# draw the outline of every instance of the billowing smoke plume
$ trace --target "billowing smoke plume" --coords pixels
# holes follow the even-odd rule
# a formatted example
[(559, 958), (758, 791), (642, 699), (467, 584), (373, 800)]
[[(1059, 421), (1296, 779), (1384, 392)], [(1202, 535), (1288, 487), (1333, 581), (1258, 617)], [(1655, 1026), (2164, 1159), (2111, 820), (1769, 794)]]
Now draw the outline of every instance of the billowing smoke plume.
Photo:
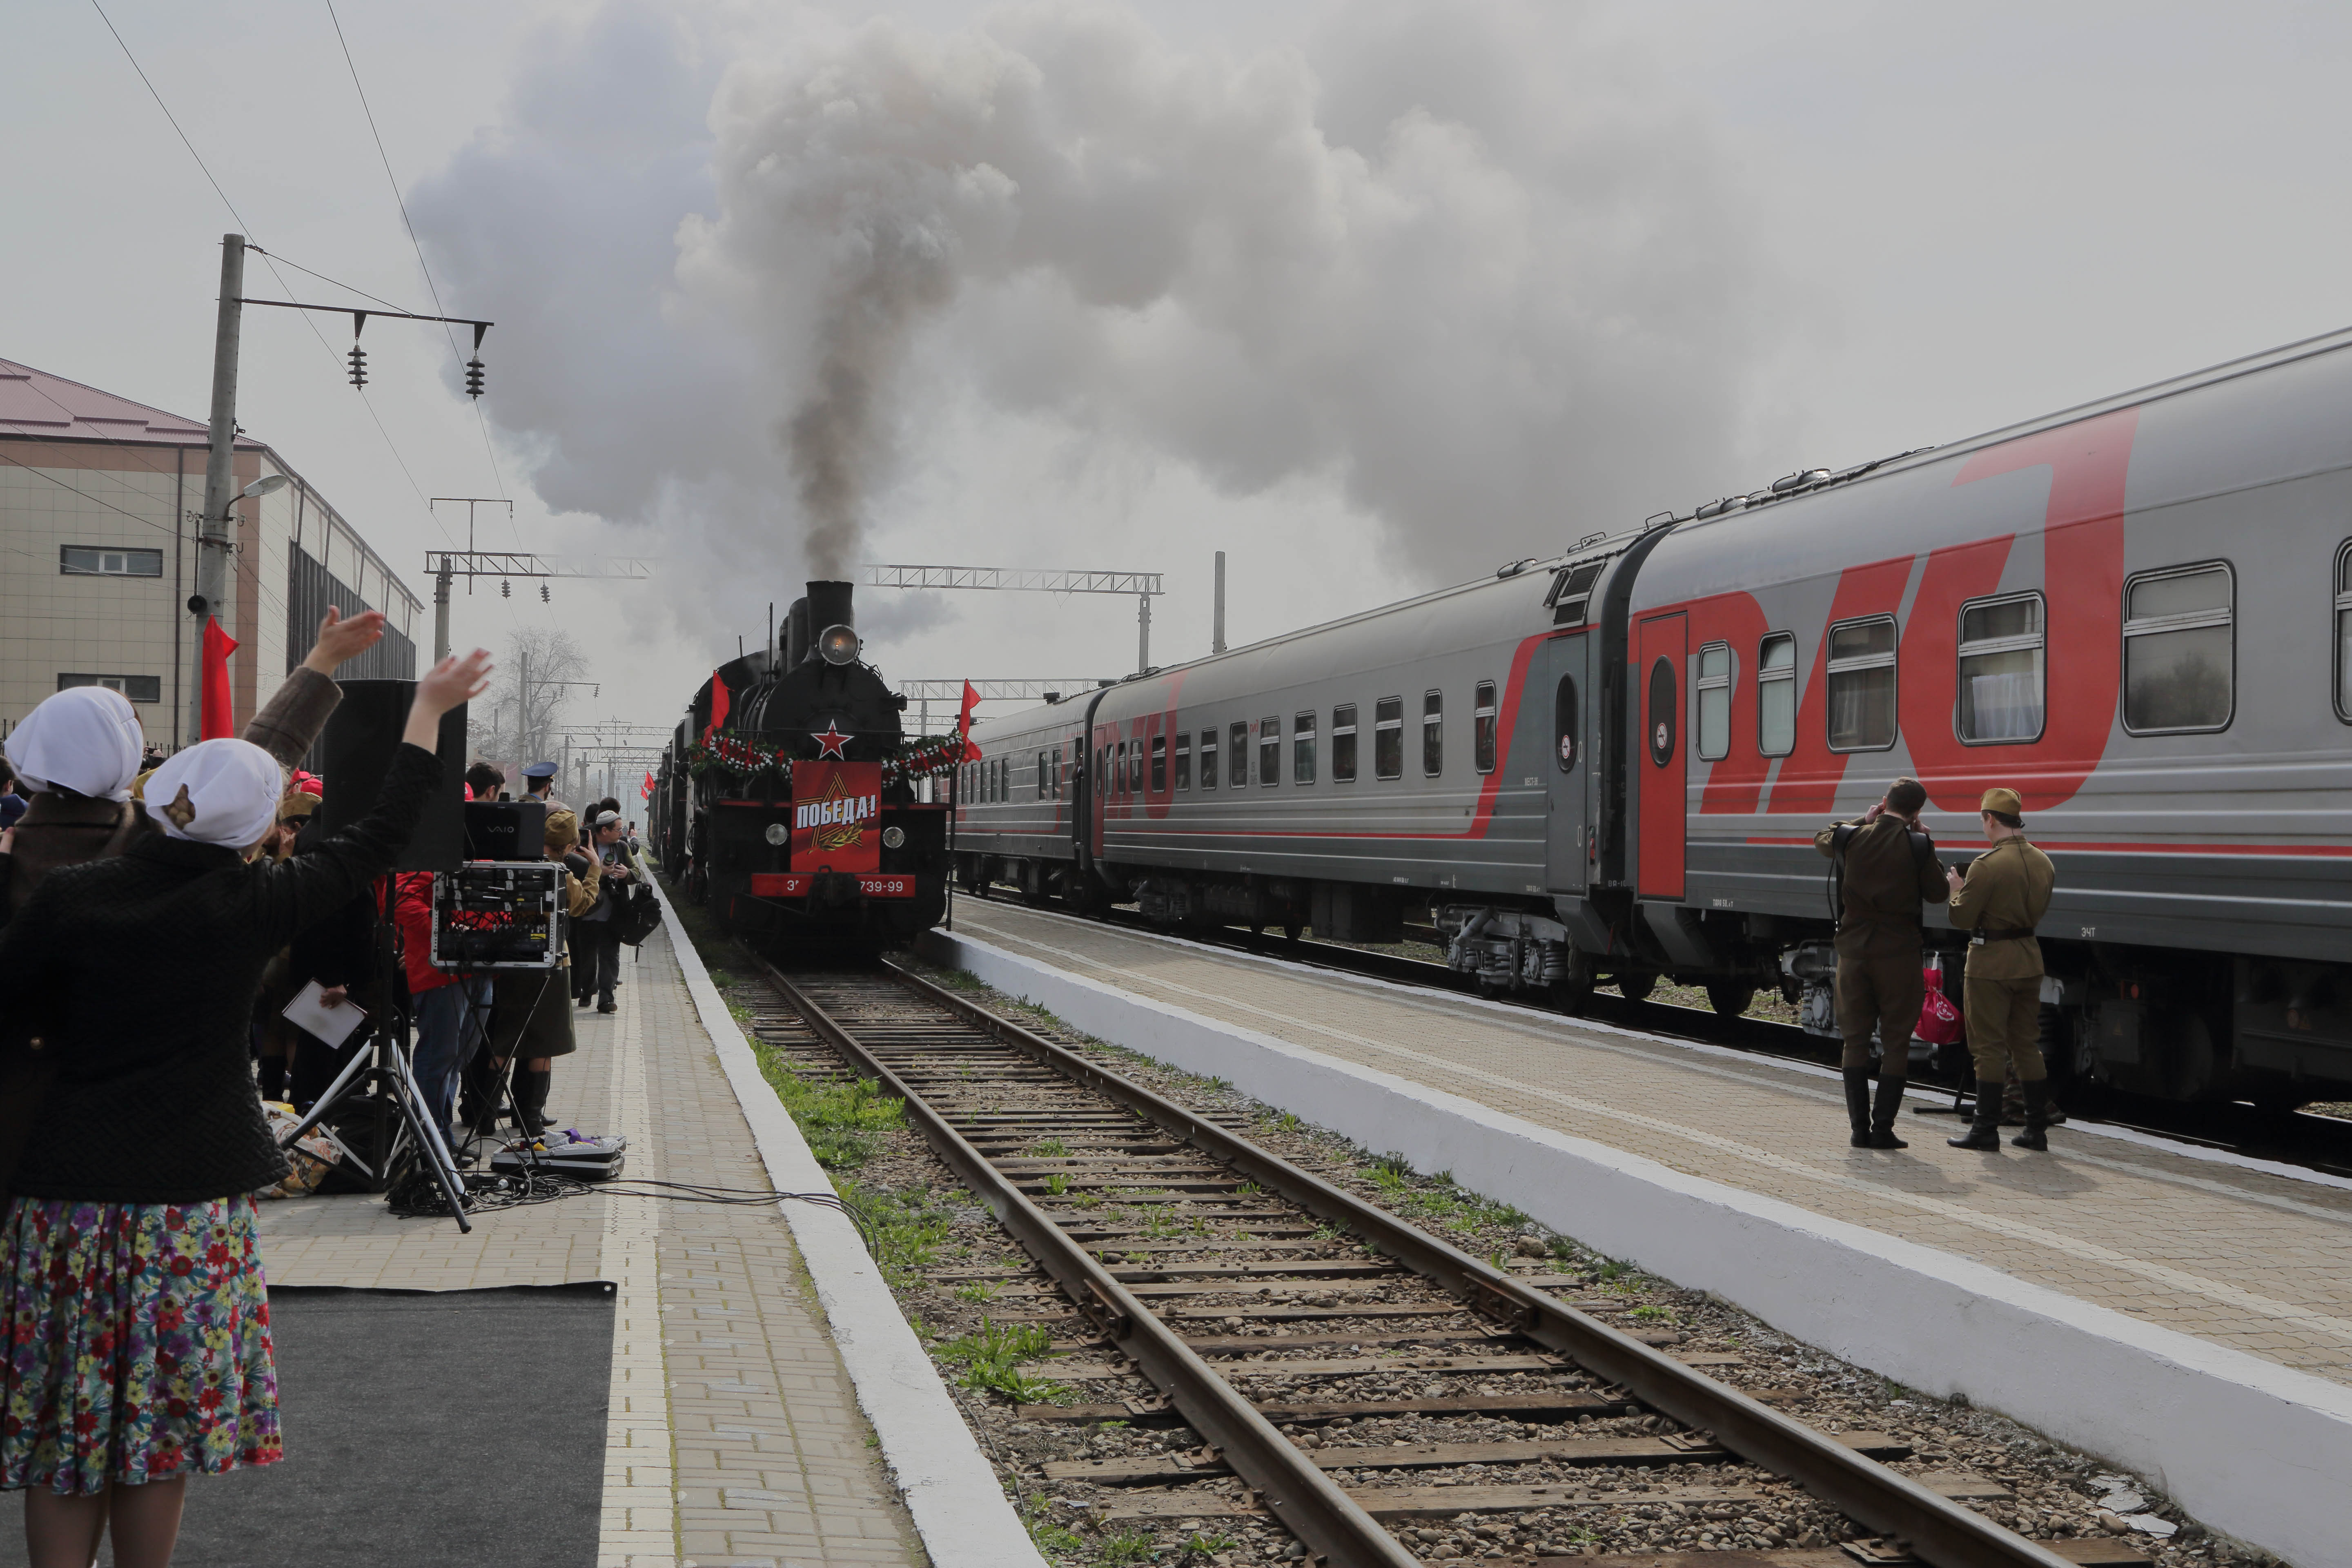
[(808, 565), (830, 574), (862, 560), (861, 532), (924, 457), (931, 417), (955, 399), (1186, 465), (1228, 495), (1325, 483), (1381, 525), (1419, 576), (1456, 577), (1747, 479), (1729, 460), (1777, 291), (1743, 241), (1738, 180), (1704, 121), (1677, 108), (1663, 70), (1566, 10), (1457, 6), (1344, 11), (1322, 44), (1243, 58), (1176, 48), (1128, 9), (1075, 0), (1013, 8), (943, 35), (878, 22), (845, 32), (750, 38), (690, 11), (614, 5), (551, 44), (500, 132), (479, 140), (422, 195), (418, 214), (469, 298), (500, 297), (506, 354), (537, 361), (530, 388), (496, 399), (494, 415), (534, 444), (541, 490), (556, 506), (663, 524), (670, 548), (776, 547), (778, 516), (792, 517)]

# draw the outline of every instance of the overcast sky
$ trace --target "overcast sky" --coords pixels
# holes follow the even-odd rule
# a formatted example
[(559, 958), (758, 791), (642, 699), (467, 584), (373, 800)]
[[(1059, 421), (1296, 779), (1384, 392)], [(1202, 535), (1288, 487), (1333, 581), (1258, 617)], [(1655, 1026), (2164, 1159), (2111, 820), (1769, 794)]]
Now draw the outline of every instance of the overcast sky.
[[(429, 599), (422, 552), (449, 542), (425, 496), (511, 494), (485, 546), (654, 558), (659, 582), (460, 596), (457, 636), (496, 647), (513, 626), (562, 624), (592, 649), (603, 695), (573, 714), (668, 722), (708, 668), (798, 593), (816, 535), (835, 560), (1160, 570), (1154, 661), (1206, 651), (1212, 552), (1230, 552), (1229, 634), (1237, 643), (1379, 602), (1787, 473), (1939, 442), (2351, 321), (2343, 277), (2352, 12), (2339, 5), (482, 5), (344, 0), (340, 19), (447, 310), (490, 317), (486, 437), (437, 335), (372, 324), (367, 397), (342, 384), (348, 322), (248, 311), (239, 422), (286, 454)], [(235, 227), (291, 261), (420, 310), (432, 300), (323, 0), (105, 0), (106, 10), (243, 220), (233, 219), (90, 5), (53, 0), (11, 17), (0, 354), (195, 417), (206, 411), (218, 237)], [(864, 594), (869, 658), (898, 678), (1118, 675), (1135, 665), (1132, 600)]]

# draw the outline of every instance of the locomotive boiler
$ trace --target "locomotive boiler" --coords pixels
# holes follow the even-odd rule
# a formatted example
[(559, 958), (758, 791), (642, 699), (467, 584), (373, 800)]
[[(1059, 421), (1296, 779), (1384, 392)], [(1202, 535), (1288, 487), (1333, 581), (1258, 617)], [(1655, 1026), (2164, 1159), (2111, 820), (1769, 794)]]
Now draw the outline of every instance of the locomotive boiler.
[(712, 910), (740, 938), (766, 947), (809, 940), (872, 947), (898, 947), (942, 918), (946, 895), (948, 807), (919, 800), (919, 780), (947, 757), (943, 744), (910, 747), (902, 724), (907, 702), (863, 657), (848, 583), (818, 580), (790, 607), (772, 645), (721, 665), (696, 693), (665, 752), (650, 810), (656, 850), (687, 900)]

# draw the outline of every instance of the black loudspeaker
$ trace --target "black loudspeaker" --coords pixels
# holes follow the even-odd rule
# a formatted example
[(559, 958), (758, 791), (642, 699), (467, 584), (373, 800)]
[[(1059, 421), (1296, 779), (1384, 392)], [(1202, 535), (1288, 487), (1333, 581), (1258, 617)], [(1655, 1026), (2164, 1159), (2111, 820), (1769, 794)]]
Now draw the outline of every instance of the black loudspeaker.
[[(327, 722), (319, 744), (324, 795), (317, 815), (330, 834), (363, 819), (374, 806), (379, 786), (402, 740), (415, 683), (404, 680), (378, 679), (341, 681), (342, 700)], [(463, 774), (466, 764), (467, 708), (462, 704), (442, 717), (438, 739), (441, 775), (415, 831), (394, 868), (403, 871), (454, 871), (464, 858)]]
[(467, 801), (463, 807), (466, 837), (465, 860), (512, 862), (540, 859), (543, 857), (546, 803), (535, 800), (507, 802)]

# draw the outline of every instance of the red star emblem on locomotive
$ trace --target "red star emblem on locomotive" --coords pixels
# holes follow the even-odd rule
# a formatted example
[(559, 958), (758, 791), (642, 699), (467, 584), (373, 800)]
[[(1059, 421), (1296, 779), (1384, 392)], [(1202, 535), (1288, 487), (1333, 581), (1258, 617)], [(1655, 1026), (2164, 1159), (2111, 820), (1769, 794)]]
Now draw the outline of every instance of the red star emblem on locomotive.
[(821, 746), (820, 757), (845, 758), (842, 747), (855, 735), (839, 731), (835, 721), (829, 720), (826, 731), (820, 732), (812, 731), (812, 737)]

